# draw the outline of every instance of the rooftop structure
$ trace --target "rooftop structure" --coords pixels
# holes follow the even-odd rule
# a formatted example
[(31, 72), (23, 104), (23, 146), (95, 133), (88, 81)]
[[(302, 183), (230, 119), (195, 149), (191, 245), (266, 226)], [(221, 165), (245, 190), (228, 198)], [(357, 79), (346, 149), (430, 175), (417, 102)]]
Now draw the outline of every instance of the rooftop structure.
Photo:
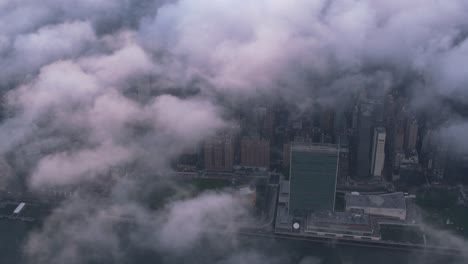
[(346, 194), (345, 197), (346, 207), (346, 211), (362, 210), (364, 213), (372, 215), (387, 217), (399, 218), (401, 220), (406, 220), (406, 206), (404, 194), (401, 192), (397, 192), (395, 193), (384, 194), (378, 195), (366, 195)]
[(280, 191), (278, 201), (280, 203), (285, 204), (288, 202), (289, 198), (289, 192), (290, 186), (289, 181), (282, 180), (280, 186)]
[(385, 156), (385, 147), (386, 135), (385, 128), (380, 127), (376, 127), (375, 129), (374, 127), (374, 132), (372, 144), (371, 161), (371, 176), (376, 177), (381, 177), (384, 166)]
[(307, 224), (305, 228), (305, 233), (318, 234), (333, 234), (340, 237), (349, 236), (349, 238), (358, 238), (367, 237), (374, 240), (380, 240), (379, 236), (374, 231), (374, 226), (369, 216), (365, 214), (346, 212), (323, 212), (319, 213), (314, 213), (309, 215), (307, 219)]
[(24, 204), (23, 202), (19, 204), (16, 208), (13, 213), (16, 214), (20, 213), (24, 207), (25, 206), (25, 202)]

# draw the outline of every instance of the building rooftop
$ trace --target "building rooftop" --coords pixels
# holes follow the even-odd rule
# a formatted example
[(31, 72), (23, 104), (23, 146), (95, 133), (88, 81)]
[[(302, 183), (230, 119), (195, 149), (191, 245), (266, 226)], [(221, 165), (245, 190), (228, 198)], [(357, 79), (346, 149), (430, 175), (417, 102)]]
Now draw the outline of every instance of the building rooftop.
[(377, 127), (376, 126), (375, 131), (381, 133), (385, 133), (385, 128), (381, 127)]
[(321, 151), (330, 152), (337, 152), (338, 147), (336, 144), (318, 143), (313, 143), (297, 142), (293, 142), (291, 147), (292, 151), (313, 152)]
[(345, 212), (333, 212), (329, 212), (311, 213), (308, 217), (308, 224), (319, 223), (337, 224), (346, 225), (369, 225), (369, 218), (367, 214), (361, 214)]
[(377, 195), (366, 195), (346, 194), (345, 197), (346, 207), (364, 207), (377, 208), (400, 209), (406, 209), (406, 206), (404, 194), (401, 192), (394, 193), (385, 194)]
[(282, 182), (281, 180), (280, 189), (280, 193), (283, 194), (289, 194), (290, 186), (290, 182), (285, 180), (283, 180)]

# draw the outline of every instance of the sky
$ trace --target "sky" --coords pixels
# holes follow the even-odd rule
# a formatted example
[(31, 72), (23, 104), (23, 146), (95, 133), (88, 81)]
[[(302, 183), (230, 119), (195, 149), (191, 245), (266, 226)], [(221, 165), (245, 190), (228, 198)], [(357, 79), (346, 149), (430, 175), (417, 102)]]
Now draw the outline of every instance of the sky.
[[(64, 210), (53, 214), (46, 222), (43, 229), (31, 236), (25, 247), (25, 254), (36, 263), (59, 263), (73, 259), (73, 263), (87, 263), (100, 260), (101, 254), (116, 263), (124, 257), (119, 252), (123, 238), (105, 224), (106, 215), (137, 215), (138, 221), (136, 236), (141, 248), (157, 249), (166, 254), (191, 251), (195, 245), (216, 235), (204, 232), (214, 225), (227, 231), (221, 236), (235, 244), (234, 230), (239, 226), (229, 219), (247, 217), (237, 200), (227, 194), (208, 193), (193, 197), (184, 197), (182, 188), (176, 187), (167, 176), (170, 160), (220, 130), (233, 125), (227, 105), (236, 105), (258, 99), (281, 99), (291, 104), (306, 105), (313, 100), (326, 105), (336, 105), (363, 88), (381, 94), (404, 83), (411, 92), (410, 104), (418, 109), (429, 109), (447, 99), (464, 104), (468, 102), (468, 2), (463, 0), (442, 1), (436, 0), (393, 1), (375, 0), (261, 0), (242, 3), (232, 0), (181, 0), (177, 1), (139, 0), (2, 0), (0, 6), (0, 74), (4, 119), (0, 124), (0, 184), (5, 186), (20, 177), (31, 190), (99, 182), (112, 175), (112, 195), (105, 204), (94, 204), (86, 197), (71, 198)], [(154, 213), (140, 203), (141, 190), (158, 184), (182, 194)], [(456, 116), (442, 131), (468, 149), (464, 133), (468, 125), (464, 117)], [(240, 257), (251, 263), (260, 263), (258, 252), (244, 252), (239, 256), (229, 256), (223, 263), (237, 263)], [(187, 219), (192, 219), (183, 230), (179, 229)], [(95, 252), (89, 255), (81, 254), (88, 250)], [(129, 172), (120, 168), (137, 168)]]

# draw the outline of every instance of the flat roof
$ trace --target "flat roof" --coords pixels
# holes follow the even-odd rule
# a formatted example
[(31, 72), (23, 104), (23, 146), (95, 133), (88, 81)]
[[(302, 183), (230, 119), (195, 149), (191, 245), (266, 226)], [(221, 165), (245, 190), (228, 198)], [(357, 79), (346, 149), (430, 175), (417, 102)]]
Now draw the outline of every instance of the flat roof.
[(280, 193), (283, 194), (289, 194), (290, 186), (290, 185), (289, 181), (283, 180), (280, 185)]
[(384, 194), (376, 195), (366, 195), (346, 194), (345, 197), (346, 207), (357, 207), (364, 208), (362, 207), (375, 208), (398, 209), (406, 209), (406, 206), (404, 194), (401, 192), (397, 192), (393, 193)]
[(381, 127), (377, 127), (376, 126), (375, 131), (383, 133), (383, 132), (387, 132), (385, 130), (385, 128)]
[(335, 154), (338, 150), (338, 145), (334, 144), (322, 143), (313, 143), (297, 142), (293, 142), (291, 146), (291, 150), (293, 151), (306, 152), (335, 152)]
[(308, 224), (325, 223), (332, 224), (353, 225), (369, 225), (369, 218), (367, 214), (363, 214), (344, 212), (329, 212), (311, 213), (308, 217)]

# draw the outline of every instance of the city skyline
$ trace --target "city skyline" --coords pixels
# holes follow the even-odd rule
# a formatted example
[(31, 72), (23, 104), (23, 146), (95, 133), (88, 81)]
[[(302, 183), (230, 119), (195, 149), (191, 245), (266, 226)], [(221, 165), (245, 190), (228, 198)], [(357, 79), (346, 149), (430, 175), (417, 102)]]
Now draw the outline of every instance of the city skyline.
[(468, 141), (465, 136), (468, 126), (468, 1), (303, 0), (293, 1), (269, 0), (242, 2), (231, 0), (42, 0), (1, 0), (0, 7), (0, 221), (1, 238), (0, 263), (48, 264), (167, 263), (259, 263), (313, 264), (436, 263), (459, 264), (468, 262)]

